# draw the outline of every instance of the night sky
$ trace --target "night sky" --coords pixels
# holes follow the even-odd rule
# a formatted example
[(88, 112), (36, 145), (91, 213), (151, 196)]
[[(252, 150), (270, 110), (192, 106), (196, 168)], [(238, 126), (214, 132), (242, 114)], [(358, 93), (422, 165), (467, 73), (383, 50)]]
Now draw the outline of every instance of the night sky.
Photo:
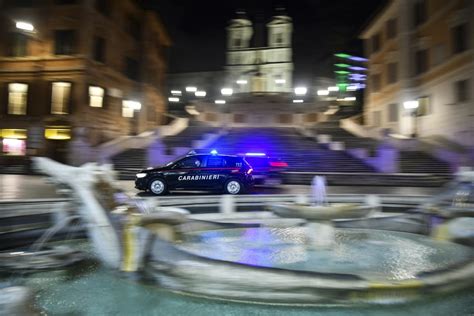
[(168, 53), (169, 73), (221, 70), (225, 64), (226, 34), (225, 28), (237, 9), (244, 9), (253, 22), (256, 14), (264, 15), (267, 22), (277, 6), (285, 7), (289, 16), (293, 17), (293, 58), (295, 69), (295, 79), (304, 80), (310, 76), (332, 76), (332, 54), (341, 51), (361, 55), (362, 51), (361, 42), (358, 38), (359, 33), (370, 18), (385, 4), (387, 0), (296, 0), (286, 1), (264, 0), (229, 0), (213, 1), (179, 0), (157, 1), (149, 0), (148, 6), (157, 10), (171, 38), (173, 44)]

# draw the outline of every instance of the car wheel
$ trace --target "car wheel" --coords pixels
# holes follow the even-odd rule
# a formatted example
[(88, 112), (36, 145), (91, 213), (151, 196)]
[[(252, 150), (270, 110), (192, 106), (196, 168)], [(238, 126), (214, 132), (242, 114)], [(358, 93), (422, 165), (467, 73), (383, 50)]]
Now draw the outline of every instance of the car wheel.
[(167, 187), (165, 182), (161, 179), (153, 179), (149, 184), (149, 191), (155, 195), (162, 195), (166, 193), (167, 191)]
[(243, 187), (241, 183), (237, 180), (233, 179), (228, 181), (227, 181), (224, 187), (224, 191), (226, 194), (230, 194), (235, 195), (243, 192)]

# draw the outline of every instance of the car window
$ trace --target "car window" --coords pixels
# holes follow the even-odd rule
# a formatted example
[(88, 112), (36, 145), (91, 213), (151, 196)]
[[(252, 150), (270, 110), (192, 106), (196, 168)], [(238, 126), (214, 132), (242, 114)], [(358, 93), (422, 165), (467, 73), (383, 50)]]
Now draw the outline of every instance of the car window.
[(227, 166), (230, 167), (237, 167), (239, 168), (243, 166), (243, 160), (242, 158), (234, 157), (228, 157), (227, 160)]
[(197, 168), (201, 167), (202, 162), (200, 157), (188, 157), (183, 159), (176, 164), (174, 168), (181, 168), (185, 169), (192, 168)]
[(225, 167), (226, 165), (226, 161), (224, 158), (220, 157), (208, 157), (207, 163), (207, 167), (212, 168), (221, 167)]

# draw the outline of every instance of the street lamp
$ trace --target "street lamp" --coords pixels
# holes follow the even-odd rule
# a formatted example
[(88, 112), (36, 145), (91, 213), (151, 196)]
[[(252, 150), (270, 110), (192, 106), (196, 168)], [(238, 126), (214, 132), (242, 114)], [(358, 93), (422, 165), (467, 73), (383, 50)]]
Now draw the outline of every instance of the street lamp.
[(294, 93), (297, 95), (305, 95), (307, 92), (307, 88), (305, 87), (295, 87), (294, 89)]
[(221, 94), (225, 96), (231, 96), (233, 93), (233, 89), (231, 88), (222, 88), (221, 90)]
[(33, 32), (35, 28), (34, 27), (31, 23), (23, 21), (17, 21), (15, 25), (17, 29), (18, 29), (29, 32)]
[(419, 106), (419, 102), (416, 100), (411, 100), (409, 101), (405, 101), (403, 104), (404, 108), (409, 111), (410, 111), (411, 116), (413, 117), (414, 123), (413, 132), (411, 136), (414, 138), (417, 136), (417, 110)]
[(181, 100), (177, 97), (169, 97), (168, 100), (170, 102), (178, 102)]
[(206, 95), (206, 91), (196, 91), (195, 94), (196, 97), (205, 97)]
[(317, 95), (320, 96), (325, 96), (329, 95), (329, 91), (327, 90), (317, 90)]
[(186, 92), (196, 92), (197, 90), (197, 88), (193, 86), (189, 86), (185, 88)]

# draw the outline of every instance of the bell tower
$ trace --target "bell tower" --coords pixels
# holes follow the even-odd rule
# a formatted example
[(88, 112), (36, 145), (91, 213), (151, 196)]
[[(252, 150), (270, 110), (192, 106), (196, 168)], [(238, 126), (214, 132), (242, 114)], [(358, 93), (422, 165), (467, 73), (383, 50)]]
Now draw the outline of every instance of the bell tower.
[(227, 47), (228, 50), (235, 50), (249, 48), (250, 44), (250, 40), (253, 34), (253, 30), (252, 23), (248, 18), (245, 11), (239, 9), (235, 18), (231, 20), (227, 29), (227, 40), (228, 38)]
[(293, 70), (292, 55), (292, 19), (287, 14), (284, 8), (281, 7), (276, 9), (274, 14), (269, 23), (267, 23), (267, 34), (268, 58), (271, 62), (267, 67), (268, 79), (268, 87), (270, 91), (279, 92), (290, 92), (292, 85), (292, 74)]

